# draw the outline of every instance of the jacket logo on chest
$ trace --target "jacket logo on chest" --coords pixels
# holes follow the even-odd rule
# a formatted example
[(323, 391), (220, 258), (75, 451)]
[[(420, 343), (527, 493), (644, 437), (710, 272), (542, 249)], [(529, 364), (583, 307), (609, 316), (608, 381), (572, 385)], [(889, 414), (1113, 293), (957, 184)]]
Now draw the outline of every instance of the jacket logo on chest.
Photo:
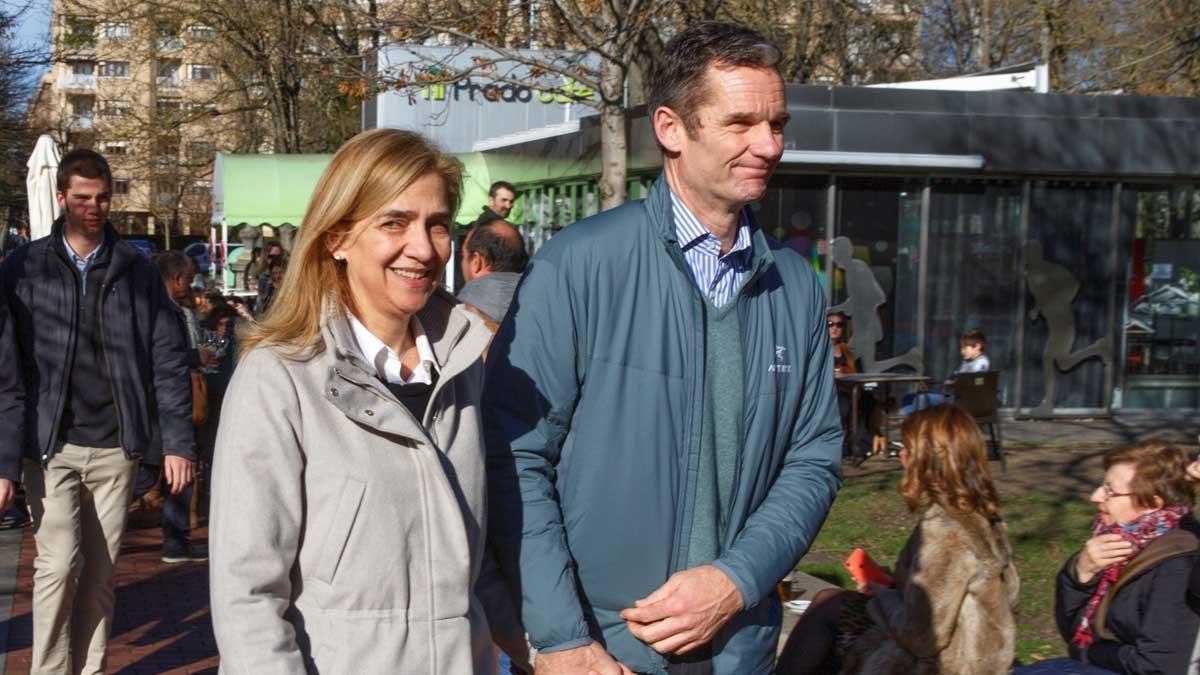
[(787, 363), (786, 355), (787, 347), (780, 345), (775, 345), (775, 362), (768, 367), (768, 373), (788, 373), (792, 372), (793, 365)]

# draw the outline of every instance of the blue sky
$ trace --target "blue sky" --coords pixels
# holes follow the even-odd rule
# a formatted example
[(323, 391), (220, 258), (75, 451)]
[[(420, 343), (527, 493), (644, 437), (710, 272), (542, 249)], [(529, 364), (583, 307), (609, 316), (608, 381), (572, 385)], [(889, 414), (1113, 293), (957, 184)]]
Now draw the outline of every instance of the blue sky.
[(48, 50), (48, 44), (50, 13), (50, 0), (0, 0), (0, 4), (6, 12), (12, 12), (28, 5), (21, 17), (16, 36), (19, 44), (26, 47), (32, 47)]

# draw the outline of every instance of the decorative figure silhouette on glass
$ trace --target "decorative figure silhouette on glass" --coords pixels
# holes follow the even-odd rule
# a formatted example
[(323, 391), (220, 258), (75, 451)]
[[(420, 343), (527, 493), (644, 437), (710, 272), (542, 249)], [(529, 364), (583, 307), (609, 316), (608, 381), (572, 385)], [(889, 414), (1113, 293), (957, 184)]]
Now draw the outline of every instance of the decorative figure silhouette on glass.
[(841, 312), (850, 317), (853, 323), (853, 332), (849, 345), (853, 354), (861, 360), (864, 373), (878, 373), (902, 366), (907, 366), (918, 372), (923, 371), (923, 356), (919, 345), (902, 355), (879, 361), (875, 360), (875, 345), (884, 338), (882, 324), (877, 310), (887, 302), (887, 297), (871, 269), (866, 263), (853, 257), (853, 242), (847, 237), (837, 237), (831, 241), (831, 255), (834, 263), (843, 270), (847, 294), (846, 301), (830, 308), (830, 312)]
[(1029, 312), (1030, 321), (1036, 321), (1040, 318), (1046, 322), (1047, 334), (1043, 356), (1044, 395), (1042, 402), (1031, 413), (1036, 416), (1048, 416), (1053, 412), (1056, 396), (1057, 371), (1068, 372), (1084, 360), (1095, 357), (1101, 358), (1106, 368), (1110, 367), (1111, 361), (1110, 343), (1108, 337), (1100, 338), (1086, 348), (1072, 352), (1076, 336), (1076, 328), (1072, 305), (1080, 289), (1080, 284), (1065, 267), (1045, 260), (1042, 243), (1028, 240), (1023, 249), (1024, 271), (1027, 286), (1035, 301), (1035, 306)]

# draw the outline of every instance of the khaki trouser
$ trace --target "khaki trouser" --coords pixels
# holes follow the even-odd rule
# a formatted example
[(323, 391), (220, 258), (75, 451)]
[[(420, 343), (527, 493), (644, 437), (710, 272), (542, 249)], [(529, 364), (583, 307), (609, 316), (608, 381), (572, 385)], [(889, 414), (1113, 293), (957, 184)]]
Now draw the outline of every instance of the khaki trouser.
[(50, 460), (46, 470), (33, 461), (25, 461), (24, 480), (33, 521), (36, 550), (33, 596), (33, 649), (31, 673), (103, 674), (114, 605), (113, 578), (138, 461), (127, 459), (122, 448), (91, 448), (67, 444)]

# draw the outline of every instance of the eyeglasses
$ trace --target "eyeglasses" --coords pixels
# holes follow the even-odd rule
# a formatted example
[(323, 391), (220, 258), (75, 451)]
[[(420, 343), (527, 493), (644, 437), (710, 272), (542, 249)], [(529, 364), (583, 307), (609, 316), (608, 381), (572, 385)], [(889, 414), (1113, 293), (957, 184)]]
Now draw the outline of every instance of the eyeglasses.
[(1100, 486), (1105, 496), (1105, 501), (1114, 497), (1128, 496), (1132, 496), (1133, 493), (1129, 492), (1115, 492), (1105, 483)]
[(827, 321), (827, 326), (830, 327), (842, 327), (844, 324), (844, 322), (838, 321)]

